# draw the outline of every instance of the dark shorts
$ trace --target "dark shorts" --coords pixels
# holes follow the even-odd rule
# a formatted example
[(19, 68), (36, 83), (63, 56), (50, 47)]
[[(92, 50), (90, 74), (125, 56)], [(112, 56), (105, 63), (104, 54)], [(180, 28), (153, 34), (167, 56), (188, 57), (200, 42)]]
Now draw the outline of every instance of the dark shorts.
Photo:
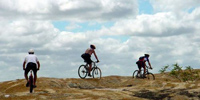
[(90, 54), (85, 53), (81, 55), (81, 56), (87, 64), (91, 64), (92, 62)]
[(33, 70), (34, 75), (36, 75), (37, 71), (37, 67), (35, 63), (33, 63), (29, 62), (26, 67), (25, 71), (25, 75), (26, 73), (27, 75), (30, 70)]
[(137, 61), (136, 64), (137, 64), (139, 69), (144, 68), (145, 68), (145, 62), (143, 61)]

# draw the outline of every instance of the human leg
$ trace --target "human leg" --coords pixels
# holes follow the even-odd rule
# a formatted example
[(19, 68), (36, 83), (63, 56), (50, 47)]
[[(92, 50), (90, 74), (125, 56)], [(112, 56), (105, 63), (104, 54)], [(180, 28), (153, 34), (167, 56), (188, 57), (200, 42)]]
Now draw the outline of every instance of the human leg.
[(142, 63), (142, 67), (144, 70), (143, 77), (146, 78), (146, 74), (145, 76), (146, 72), (146, 69), (145, 62)]
[(89, 64), (88, 76), (91, 76), (90, 71), (91, 73), (91, 70), (92, 64)]
[(90, 72), (91, 72), (92, 65), (92, 61), (90, 57), (92, 57), (88, 54), (85, 54), (85, 58), (84, 58), (87, 63), (88, 65), (89, 63), (88, 76), (91, 76)]
[(34, 76), (34, 81), (33, 85), (36, 86), (37, 76), (37, 68), (35, 63), (32, 63), (32, 68)]
[(36, 85), (37, 77), (37, 73), (34, 73), (34, 81), (33, 85)]
[(26, 70), (25, 68), (24, 76), (27, 82), (26, 85), (27, 88), (29, 85), (28, 77), (28, 73), (30, 70), (30, 66), (27, 65)]
[(27, 74), (25, 71), (24, 76), (28, 83), (28, 75), (27, 77), (28, 72)]
[(141, 61), (137, 61), (136, 63), (138, 67), (138, 73), (142, 72), (141, 71), (142, 63)]

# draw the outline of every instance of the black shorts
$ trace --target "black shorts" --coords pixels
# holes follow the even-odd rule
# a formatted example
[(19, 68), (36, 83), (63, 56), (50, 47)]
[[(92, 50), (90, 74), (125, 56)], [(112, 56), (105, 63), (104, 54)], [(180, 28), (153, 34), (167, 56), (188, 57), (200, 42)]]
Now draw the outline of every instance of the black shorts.
[(136, 64), (137, 64), (139, 69), (144, 68), (145, 68), (145, 62), (143, 61), (137, 61)]
[(25, 75), (26, 73), (27, 75), (30, 70), (33, 70), (34, 75), (36, 75), (37, 71), (37, 67), (35, 63), (33, 63), (29, 62), (26, 67), (25, 71)]
[(92, 62), (90, 54), (85, 53), (81, 55), (81, 56), (87, 64), (91, 64)]

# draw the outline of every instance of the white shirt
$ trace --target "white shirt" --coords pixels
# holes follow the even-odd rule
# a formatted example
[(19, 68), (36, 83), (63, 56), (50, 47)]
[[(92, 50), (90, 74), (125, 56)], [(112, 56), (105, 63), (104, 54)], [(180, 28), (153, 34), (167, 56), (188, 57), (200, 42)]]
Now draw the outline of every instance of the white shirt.
[(37, 64), (38, 59), (36, 55), (32, 54), (30, 54), (26, 56), (24, 61), (28, 64), (30, 62)]

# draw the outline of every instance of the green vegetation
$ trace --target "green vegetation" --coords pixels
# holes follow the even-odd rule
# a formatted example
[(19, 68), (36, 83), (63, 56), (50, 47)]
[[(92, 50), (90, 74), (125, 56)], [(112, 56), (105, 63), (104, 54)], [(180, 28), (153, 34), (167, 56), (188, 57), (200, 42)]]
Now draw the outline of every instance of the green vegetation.
[(177, 62), (176, 64), (174, 64), (171, 66), (168, 65), (163, 67), (159, 72), (162, 73), (168, 72), (168, 71), (170, 72), (165, 74), (169, 74), (167, 75), (171, 76), (179, 80), (184, 82), (191, 81), (195, 81), (199, 80), (200, 76), (200, 74), (199, 76), (200, 71), (196, 70), (195, 70), (190, 66), (186, 66), (184, 70), (183, 71), (183, 67), (179, 66)]

